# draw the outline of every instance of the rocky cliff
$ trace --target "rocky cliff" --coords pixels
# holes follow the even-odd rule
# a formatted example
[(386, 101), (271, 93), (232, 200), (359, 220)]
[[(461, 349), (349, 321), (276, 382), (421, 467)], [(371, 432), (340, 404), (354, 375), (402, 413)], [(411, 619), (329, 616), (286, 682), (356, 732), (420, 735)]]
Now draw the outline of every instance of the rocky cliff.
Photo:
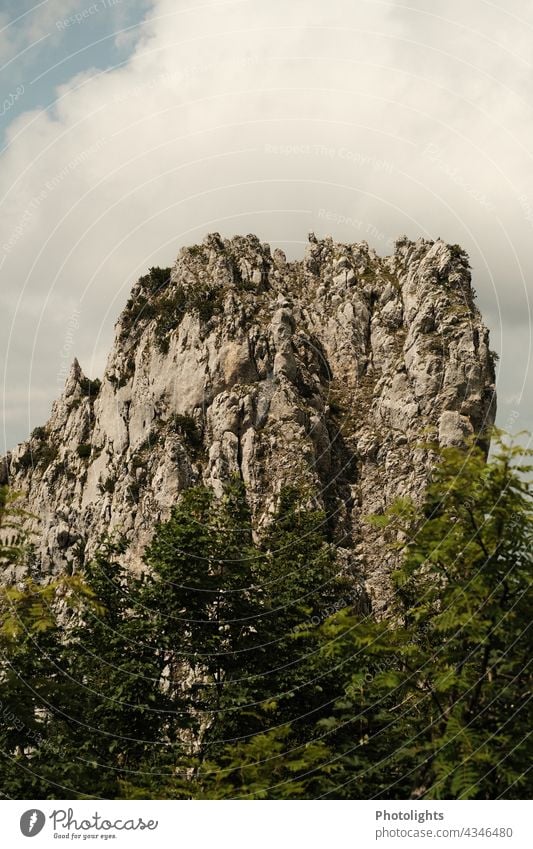
[(45, 572), (72, 568), (93, 551), (103, 533), (119, 530), (130, 544), (125, 557), (134, 569), (156, 521), (165, 518), (182, 490), (201, 480), (220, 491), (227, 476), (237, 472), (245, 482), (258, 531), (269, 518), (280, 486), (296, 482), (326, 509), (330, 530), (355, 576), (363, 577), (378, 606), (386, 596), (388, 561), (377, 535), (361, 523), (365, 515), (381, 510), (398, 495), (420, 496), (434, 457), (424, 445), (432, 435), (443, 445), (460, 443), (469, 434), (479, 434), (493, 422), (495, 408), (493, 359), (488, 346), (488, 333), (475, 306), (467, 255), (457, 246), (438, 241), (399, 239), (394, 255), (382, 259), (365, 243), (343, 245), (311, 234), (303, 261), (291, 262), (252, 235), (225, 240), (215, 233), (196, 246), (182, 249), (172, 270), (154, 270), (138, 281), (116, 326), (115, 340), (102, 381), (87, 379), (75, 360), (61, 398), (54, 403), (50, 420), (4, 460), (3, 478), (26, 495), (29, 509), (40, 518), (35, 569)]

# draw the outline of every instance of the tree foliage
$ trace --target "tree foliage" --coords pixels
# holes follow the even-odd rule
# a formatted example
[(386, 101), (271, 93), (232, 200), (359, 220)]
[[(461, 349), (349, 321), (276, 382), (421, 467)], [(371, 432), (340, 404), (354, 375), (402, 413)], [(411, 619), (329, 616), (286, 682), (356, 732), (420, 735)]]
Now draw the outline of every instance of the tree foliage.
[[(160, 524), (146, 553), (146, 570), (138, 576), (121, 566), (121, 544), (106, 541), (83, 574), (42, 583), (31, 581), (3, 587), (0, 597), (0, 727), (2, 791), (12, 797), (239, 798), (279, 799), (352, 798), (521, 798), (530, 794), (531, 672), (528, 641), (531, 619), (532, 513), (530, 452), (498, 440), (489, 462), (474, 445), (468, 450), (444, 449), (421, 505), (399, 500), (384, 516), (372, 517), (399, 556), (389, 617), (381, 622), (353, 607), (353, 577), (343, 573), (321, 512), (312, 508), (309, 494), (289, 489), (282, 491), (275, 516), (259, 541), (255, 537), (242, 481), (231, 479), (221, 499), (202, 486), (185, 492), (166, 523)], [(0, 526), (10, 525), (13, 537), (0, 554), (12, 566), (24, 557), (23, 515), (2, 490)]]
[[(401, 500), (384, 516), (373, 520), (382, 525), (402, 558), (394, 579), (397, 590), (391, 620), (382, 623), (358, 621), (344, 612), (325, 623), (323, 653), (346, 670), (342, 693), (330, 718), (318, 724), (327, 731), (331, 755), (344, 763), (344, 774), (334, 790), (324, 792), (343, 798), (518, 798), (531, 793), (531, 666), (529, 645), (532, 614), (531, 576), (533, 556), (530, 452), (497, 440), (495, 453), (488, 464), (481, 450), (444, 449), (429, 488), (423, 509)], [(331, 779), (326, 771), (324, 788)]]

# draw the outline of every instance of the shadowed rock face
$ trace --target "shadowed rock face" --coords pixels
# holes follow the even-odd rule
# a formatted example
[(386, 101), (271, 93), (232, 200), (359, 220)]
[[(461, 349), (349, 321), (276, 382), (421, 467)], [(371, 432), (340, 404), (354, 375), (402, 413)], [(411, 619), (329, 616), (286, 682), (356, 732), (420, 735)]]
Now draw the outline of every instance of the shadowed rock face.
[(399, 239), (393, 256), (381, 258), (365, 243), (346, 245), (310, 237), (303, 261), (291, 262), (252, 235), (225, 240), (213, 233), (200, 245), (182, 249), (170, 275), (152, 273), (137, 283), (116, 327), (116, 336), (102, 383), (87, 380), (75, 360), (61, 398), (54, 403), (50, 420), (7, 458), (11, 485), (27, 494), (29, 509), (40, 518), (38, 567), (45, 572), (72, 568), (80, 558), (90, 556), (104, 532), (120, 531), (129, 543), (126, 559), (136, 569), (155, 522), (166, 517), (182, 490), (201, 480), (220, 492), (226, 477), (237, 472), (246, 484), (258, 533), (270, 517), (281, 485), (293, 483), (306, 487), (309, 499), (327, 509), (329, 529), (354, 575), (363, 576), (375, 606), (385, 605), (390, 562), (377, 533), (361, 523), (366, 514), (382, 511), (397, 495), (421, 497), (433, 459), (425, 444), (432, 435), (443, 445), (455, 444), (493, 424), (495, 409), (493, 358), (488, 348), (488, 333), (474, 304), (467, 257), (458, 247), (435, 241)]

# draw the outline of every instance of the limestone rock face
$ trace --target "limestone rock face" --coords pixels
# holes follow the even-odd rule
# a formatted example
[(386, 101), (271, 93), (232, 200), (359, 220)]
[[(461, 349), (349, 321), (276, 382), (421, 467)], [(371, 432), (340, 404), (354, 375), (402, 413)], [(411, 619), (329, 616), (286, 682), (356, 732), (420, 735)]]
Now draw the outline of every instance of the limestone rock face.
[(492, 424), (495, 412), (494, 367), (486, 330), (474, 302), (467, 256), (457, 247), (437, 241), (399, 239), (394, 255), (381, 259), (365, 242), (345, 245), (311, 235), (303, 261), (291, 262), (252, 235), (225, 240), (213, 233), (200, 245), (182, 249), (169, 275), (153, 271), (137, 283), (116, 326), (115, 340), (102, 382), (87, 380), (76, 361), (48, 422), (0, 463), (13, 488), (25, 492), (29, 510), (40, 518), (35, 568), (45, 573), (73, 568), (92, 553), (103, 535), (117, 531), (129, 542), (125, 558), (136, 569), (157, 521), (165, 518), (183, 490), (201, 481), (220, 493), (229, 474), (239, 473), (246, 485), (258, 532), (270, 520), (280, 488), (293, 482), (307, 489), (309, 499), (326, 509), (330, 530), (350, 570), (364, 581), (376, 607), (386, 605), (390, 560), (376, 532), (362, 523), (365, 515), (383, 510), (397, 495), (421, 497), (434, 459), (428, 440), (454, 446)]

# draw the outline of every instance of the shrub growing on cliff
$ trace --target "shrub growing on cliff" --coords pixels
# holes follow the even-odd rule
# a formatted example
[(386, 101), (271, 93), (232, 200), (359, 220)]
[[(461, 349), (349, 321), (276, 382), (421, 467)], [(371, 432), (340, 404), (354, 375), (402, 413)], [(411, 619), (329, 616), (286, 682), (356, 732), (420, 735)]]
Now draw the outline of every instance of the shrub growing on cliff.
[(97, 378), (93, 380), (85, 377), (80, 380), (80, 388), (83, 395), (94, 399), (98, 394), (100, 390), (101, 386), (101, 381)]
[(56, 444), (40, 440), (34, 451), (30, 446), (18, 459), (17, 464), (19, 469), (27, 470), (31, 468), (38, 468), (43, 471), (57, 459), (59, 451)]
[(138, 321), (143, 323), (139, 326), (144, 327), (144, 323), (155, 318), (155, 342), (161, 353), (166, 354), (169, 349), (169, 335), (181, 322), (186, 312), (196, 313), (202, 322), (207, 322), (222, 309), (222, 290), (220, 286), (200, 285), (185, 287), (176, 283), (170, 286), (171, 269), (152, 267), (148, 274), (139, 279), (140, 289), (128, 301), (122, 316), (122, 328), (121, 337), (123, 341), (133, 331)]
[(158, 294), (167, 286), (170, 280), (171, 268), (169, 267), (151, 267), (147, 275), (142, 276), (139, 281), (140, 284), (152, 294)]

